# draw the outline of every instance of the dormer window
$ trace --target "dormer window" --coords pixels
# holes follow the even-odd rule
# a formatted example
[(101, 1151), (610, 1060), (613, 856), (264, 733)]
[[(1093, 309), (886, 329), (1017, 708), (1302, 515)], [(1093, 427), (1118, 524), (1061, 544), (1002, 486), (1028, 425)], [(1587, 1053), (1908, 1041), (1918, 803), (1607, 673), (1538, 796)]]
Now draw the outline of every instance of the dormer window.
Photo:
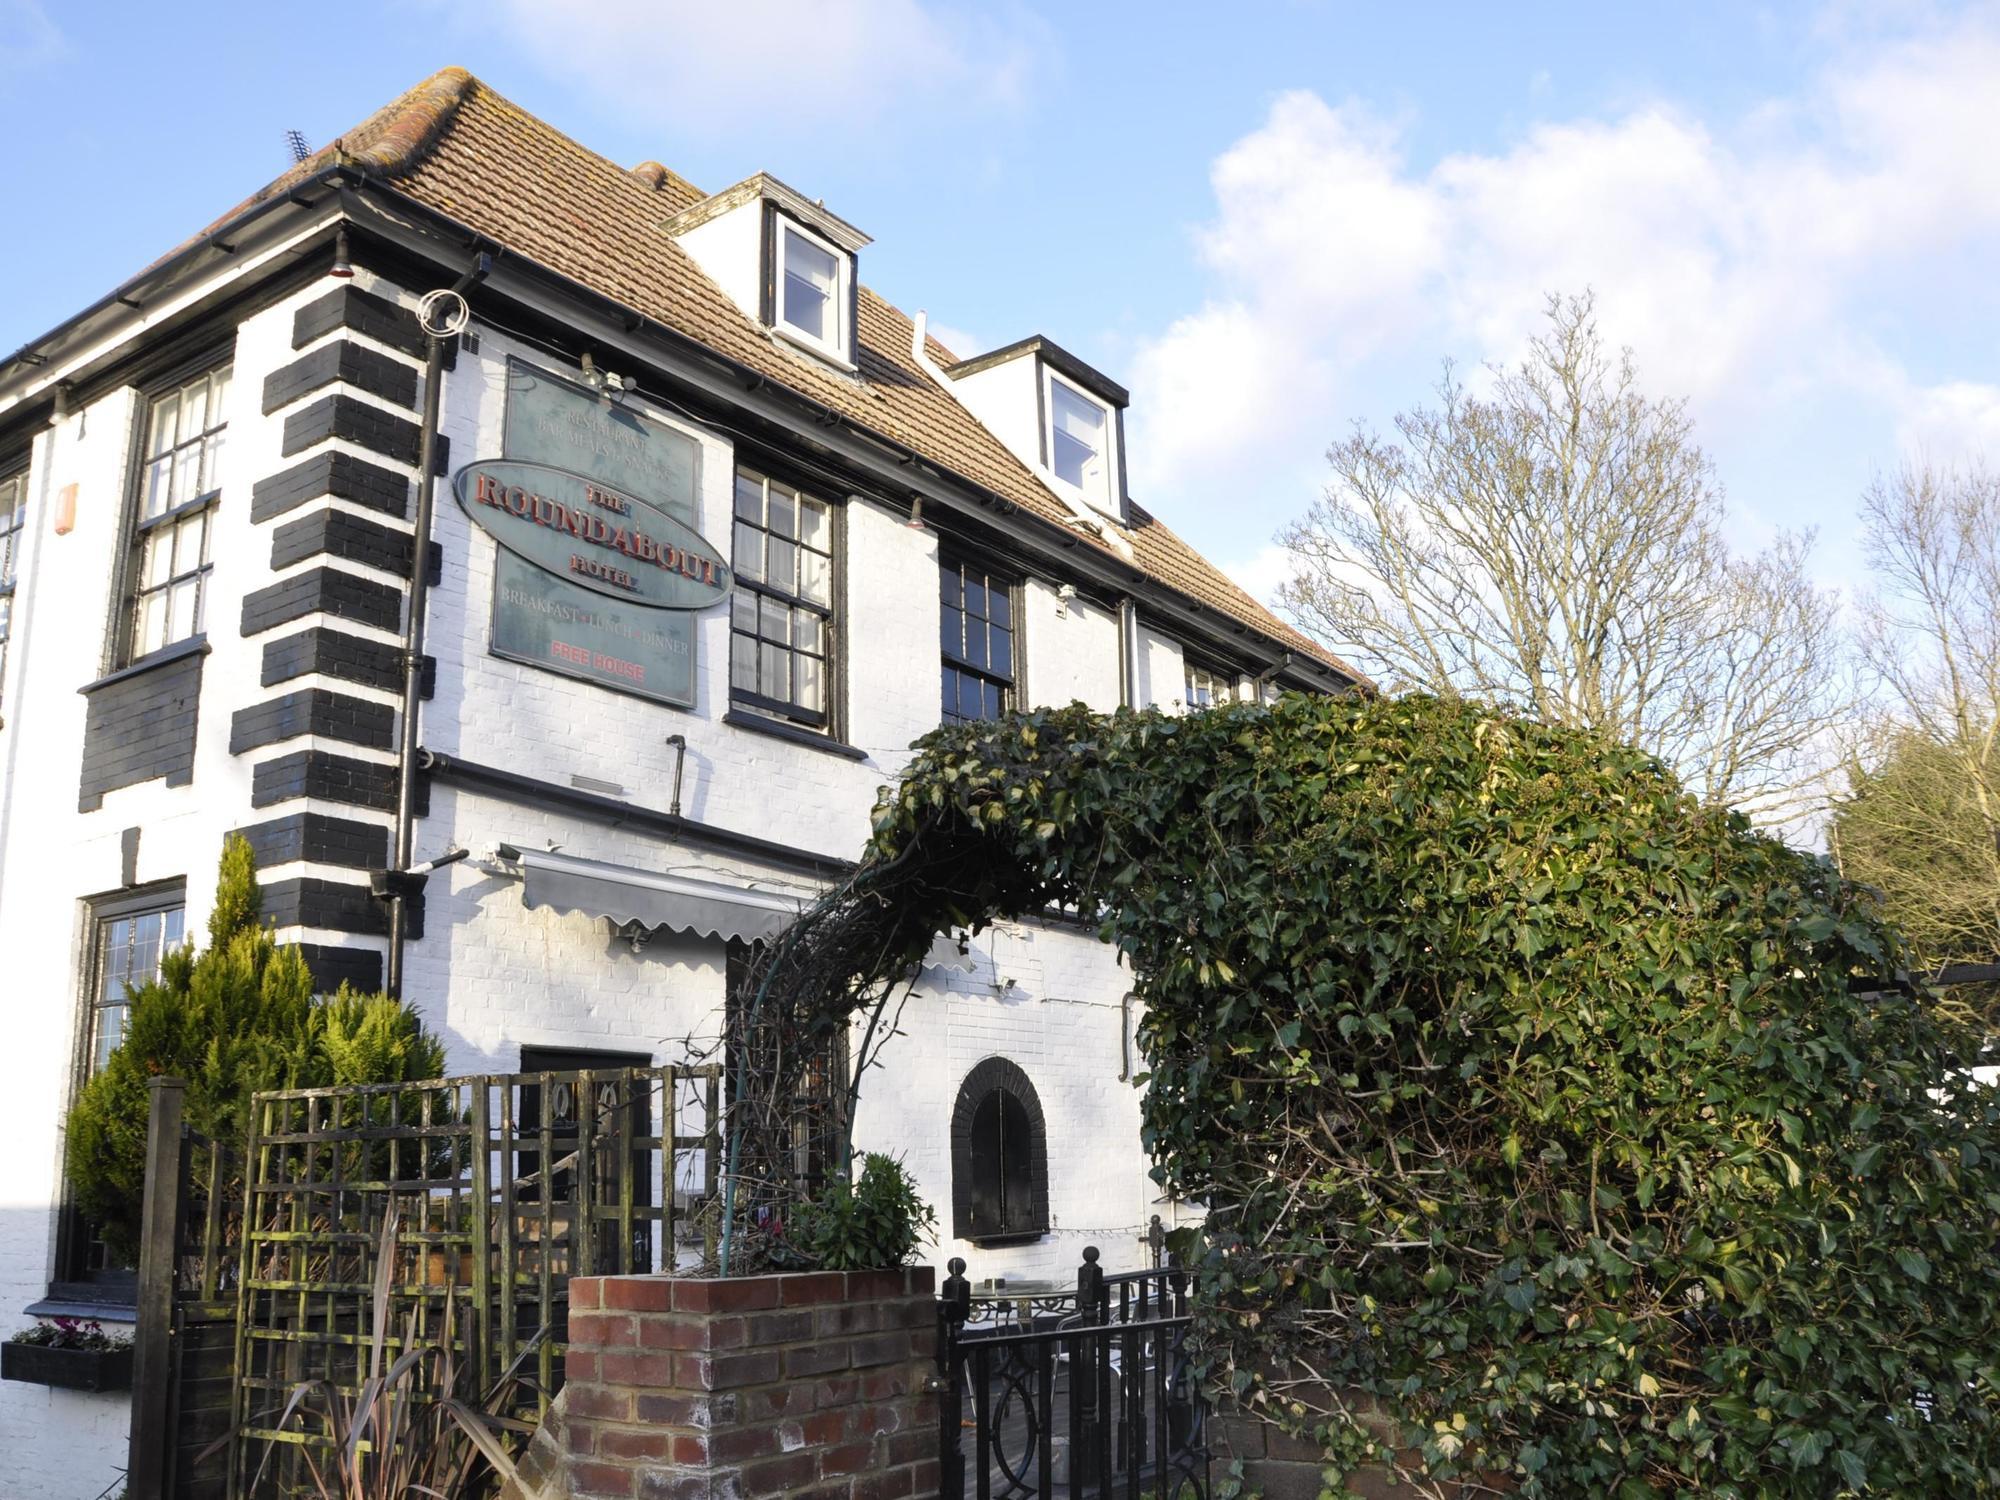
[(826, 208), (766, 174), (759, 174), (674, 215), (665, 228), (741, 310), (781, 342), (855, 373), (856, 259), (869, 238)]
[(1078, 488), (1093, 504), (1104, 507), (1109, 500), (1109, 413), (1103, 404), (1089, 397), (1051, 370), (1047, 372), (1050, 468), (1057, 478)]
[(780, 216), (774, 220), (780, 246), (776, 259), (780, 270), (776, 310), (779, 328), (838, 358), (847, 359), (843, 327), (846, 304), (847, 258), (836, 248)]
[(934, 367), (932, 373), (1075, 514), (1093, 527), (1105, 520), (1123, 524), (1128, 515), (1124, 485), (1122, 412), (1130, 400), (1126, 390), (1046, 338), (1037, 336), (946, 367)]

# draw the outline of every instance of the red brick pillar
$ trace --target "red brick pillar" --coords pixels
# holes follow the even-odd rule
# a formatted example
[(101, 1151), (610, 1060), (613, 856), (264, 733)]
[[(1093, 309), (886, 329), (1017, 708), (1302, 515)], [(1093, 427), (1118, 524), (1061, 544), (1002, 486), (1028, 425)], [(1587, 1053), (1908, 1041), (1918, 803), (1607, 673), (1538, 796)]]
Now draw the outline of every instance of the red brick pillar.
[(658, 1275), (572, 1279), (563, 1445), (568, 1494), (622, 1500), (929, 1500), (938, 1487), (936, 1398), (925, 1387), (935, 1371), (936, 1312), (930, 1268), (860, 1273), (813, 1273), (703, 1280)]

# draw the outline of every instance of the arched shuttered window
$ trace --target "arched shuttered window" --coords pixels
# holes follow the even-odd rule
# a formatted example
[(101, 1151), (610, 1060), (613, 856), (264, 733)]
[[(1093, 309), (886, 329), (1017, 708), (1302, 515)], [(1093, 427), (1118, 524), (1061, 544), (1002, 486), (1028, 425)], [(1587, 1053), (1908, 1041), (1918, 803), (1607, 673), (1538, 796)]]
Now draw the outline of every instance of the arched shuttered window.
[(1043, 1113), (1034, 1086), (1016, 1063), (995, 1056), (982, 1061), (966, 1077), (959, 1091), (952, 1124), (954, 1236), (981, 1243), (1004, 1243), (1037, 1238), (1048, 1230), (1047, 1152)]

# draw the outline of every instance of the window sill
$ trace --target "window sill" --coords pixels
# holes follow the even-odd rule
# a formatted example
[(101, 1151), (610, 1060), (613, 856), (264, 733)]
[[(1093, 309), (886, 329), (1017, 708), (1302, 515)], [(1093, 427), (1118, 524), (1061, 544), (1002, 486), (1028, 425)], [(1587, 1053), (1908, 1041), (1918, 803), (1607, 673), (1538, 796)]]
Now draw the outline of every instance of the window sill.
[(79, 1297), (52, 1295), (28, 1305), (21, 1310), (24, 1316), (51, 1318), (69, 1318), (107, 1323), (136, 1324), (137, 1310), (135, 1303), (89, 1300)]
[(858, 376), (861, 368), (857, 364), (825, 346), (791, 330), (783, 323), (774, 323), (771, 327), (772, 334), (797, 351), (802, 352), (849, 375)]
[(1046, 1228), (998, 1233), (969, 1234), (963, 1237), (969, 1242), (982, 1248), (996, 1248), (1034, 1244), (1046, 1238), (1049, 1232)]
[(87, 696), (99, 690), (130, 679), (191, 656), (208, 654), (211, 648), (204, 633), (174, 643), (159, 649), (123, 668), (112, 672), (78, 689), (79, 693)]
[(765, 735), (858, 762), (868, 760), (868, 753), (860, 748), (835, 740), (826, 735), (740, 709), (730, 708), (722, 717), (726, 725)]

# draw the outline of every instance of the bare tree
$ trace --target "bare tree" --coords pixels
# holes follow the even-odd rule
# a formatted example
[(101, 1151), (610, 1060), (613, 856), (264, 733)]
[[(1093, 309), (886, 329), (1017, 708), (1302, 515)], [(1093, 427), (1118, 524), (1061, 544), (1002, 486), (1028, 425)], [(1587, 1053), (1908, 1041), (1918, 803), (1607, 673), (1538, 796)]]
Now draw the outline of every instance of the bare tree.
[(1299, 624), (1370, 668), (1389, 685), (1492, 699), (1548, 721), (1594, 729), (1658, 753), (1702, 796), (1778, 822), (1805, 810), (1823, 780), (1823, 738), (1846, 703), (1836, 599), (1807, 576), (1810, 534), (1783, 534), (1761, 555), (1738, 557), (1724, 541), (1724, 501), (1681, 401), (1652, 401), (1638, 390), (1631, 355), (1605, 351), (1590, 296), (1548, 299), (1548, 326), (1518, 368), (1490, 370), (1490, 391), (1477, 395), (1446, 366), (1435, 407), (1398, 416), (1399, 443), (1362, 428), (1328, 452), (1334, 476), (1321, 500), (1279, 538), (1293, 553), (1293, 575), (1280, 597)]
[(1836, 806), (1829, 842), (1845, 873), (1879, 889), (1892, 913), (1929, 961), (1991, 961), (2000, 954), (2000, 476), (1983, 467), (1962, 469), (1916, 464), (1876, 481), (1864, 496), (1865, 553), (1876, 588), (1862, 604), (1861, 653), (1880, 694), (1881, 713), (1854, 755), (1847, 794)]

